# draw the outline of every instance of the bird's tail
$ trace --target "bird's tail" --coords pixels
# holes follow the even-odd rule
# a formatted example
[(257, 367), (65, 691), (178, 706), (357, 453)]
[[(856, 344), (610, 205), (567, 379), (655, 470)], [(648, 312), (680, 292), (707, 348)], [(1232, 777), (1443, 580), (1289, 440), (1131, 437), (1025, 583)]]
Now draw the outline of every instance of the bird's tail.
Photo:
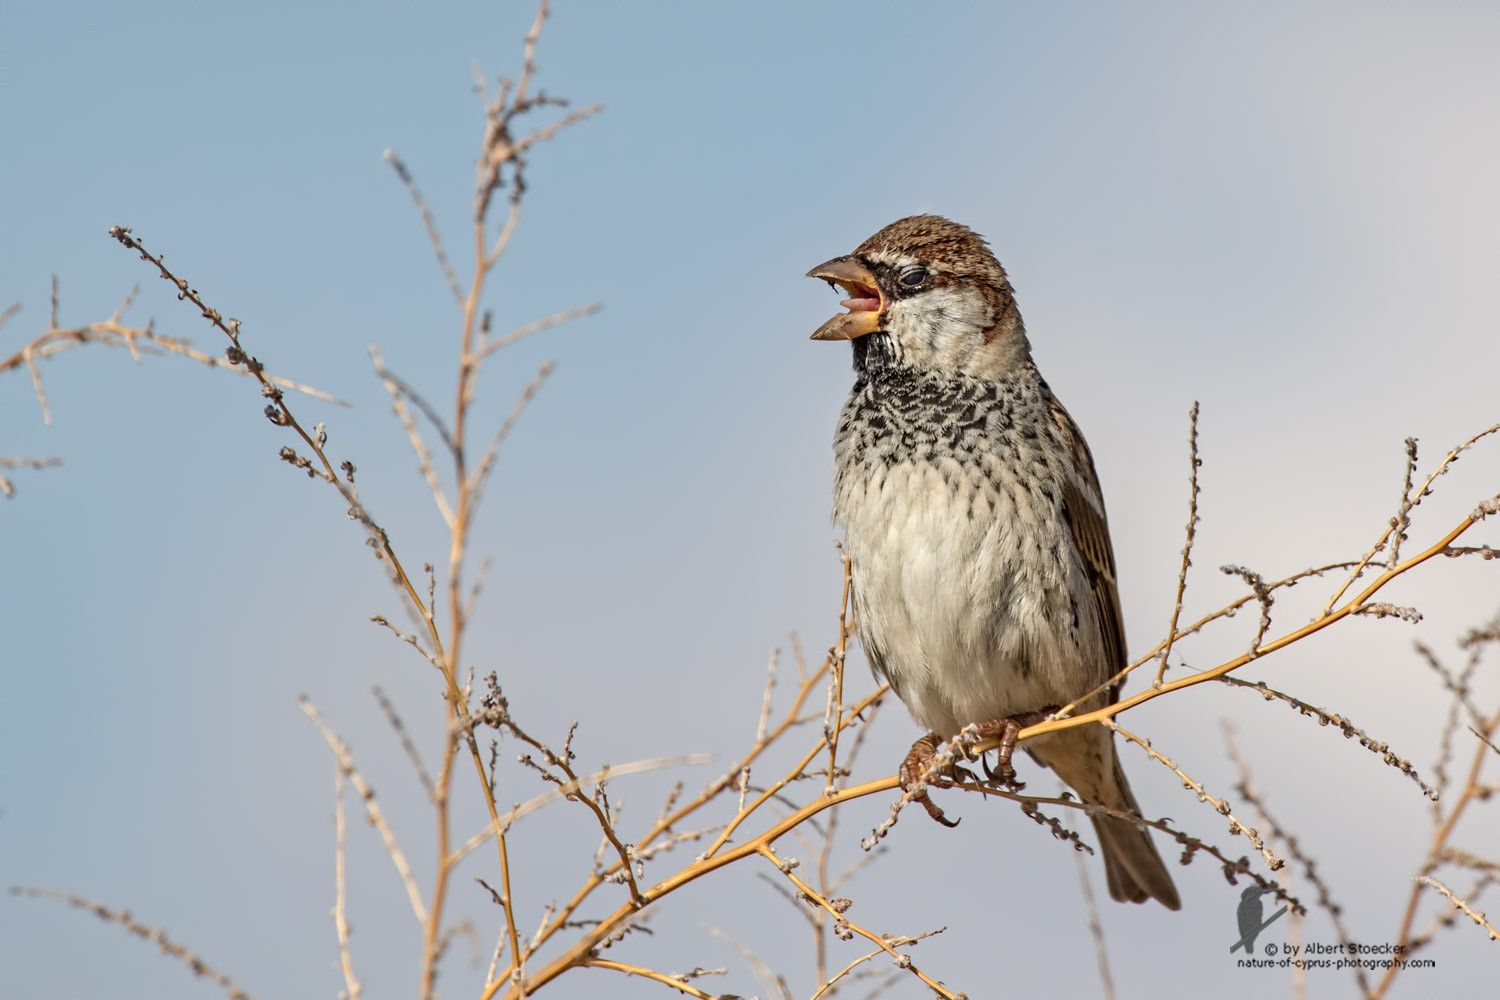
[[(1102, 852), (1109, 892), (1116, 901), (1139, 903), (1154, 898), (1171, 910), (1180, 910), (1180, 898), (1171, 877), (1146, 828), (1120, 817), (1095, 815), (1093, 822)], [(1139, 814), (1139, 810), (1115, 751), (1113, 736), (1101, 727), (1086, 727), (1071, 739), (1081, 742), (1092, 728), (1091, 745), (1085, 753), (1057, 753), (1063, 747), (1047, 747), (1043, 742), (1047, 737), (1037, 738), (1037, 753), (1084, 801), (1122, 812)], [(1052, 739), (1066, 739), (1072, 734), (1058, 733)]]
[[(1131, 821), (1111, 816), (1094, 816), (1093, 821), (1101, 847), (1109, 892), (1115, 900), (1139, 903), (1153, 897), (1171, 910), (1179, 910), (1181, 905), (1179, 895), (1147, 828), (1137, 826)], [(1119, 804), (1104, 801), (1099, 804), (1138, 814), (1139, 810), (1117, 756), (1113, 757), (1113, 784), (1119, 793)]]

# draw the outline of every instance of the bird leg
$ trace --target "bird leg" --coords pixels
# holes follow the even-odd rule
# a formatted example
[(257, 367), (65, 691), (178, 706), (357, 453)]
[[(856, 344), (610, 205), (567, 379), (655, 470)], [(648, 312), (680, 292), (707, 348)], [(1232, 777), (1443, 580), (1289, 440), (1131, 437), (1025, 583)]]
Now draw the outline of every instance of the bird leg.
[[(930, 733), (915, 742), (900, 767), (899, 774), (900, 785), (904, 792), (910, 793), (914, 787), (920, 789), (910, 796), (912, 801), (920, 803), (932, 819), (947, 827), (957, 827), (958, 821), (946, 819), (943, 812), (929, 797), (926, 787), (920, 787), (931, 765), (940, 741), (936, 734)], [(939, 775), (928, 779), (926, 784), (941, 787), (948, 785), (948, 779)]]
[(1017, 774), (1011, 762), (1018, 735), (1022, 729), (1040, 722), (1058, 709), (1055, 705), (1036, 711), (1023, 713), (983, 723), (976, 724), (975, 735), (980, 740), (999, 739), (997, 768), (992, 769), (986, 760), (983, 765), (986, 774), (990, 779), (1014, 791), (1021, 791), (1026, 785), (1017, 779)]

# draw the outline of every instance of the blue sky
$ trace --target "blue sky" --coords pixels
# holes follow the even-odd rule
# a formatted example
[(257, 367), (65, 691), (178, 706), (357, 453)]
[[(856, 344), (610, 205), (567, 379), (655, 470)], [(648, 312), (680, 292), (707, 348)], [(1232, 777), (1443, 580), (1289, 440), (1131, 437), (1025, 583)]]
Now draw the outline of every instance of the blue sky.
[[(559, 366), (507, 446), (473, 543), (496, 562), (470, 652), (542, 731), (580, 720), (585, 762), (703, 751), (725, 758), (753, 735), (766, 655), (795, 629), (813, 652), (831, 642), (839, 575), (829, 518), (831, 427), (850, 380), (847, 350), (805, 339), (836, 308), (829, 290), (800, 276), (900, 215), (937, 210), (985, 233), (1012, 276), (1040, 366), (1090, 438), (1110, 509), (1132, 649), (1154, 644), (1169, 616), (1185, 515), (1186, 411), (1202, 401), (1203, 525), (1187, 610), (1202, 613), (1239, 594), (1216, 567), (1245, 562), (1271, 576), (1363, 551), (1395, 508), (1405, 436), (1422, 439), (1423, 464), (1499, 417), (1490, 383), (1500, 356), (1491, 291), (1500, 262), (1499, 12), (1468, 4), (1197, 5), (625, 4), (559, 2), (538, 54), (543, 88), (607, 110), (534, 153), (522, 226), (489, 294), (500, 329), (593, 300), (602, 312), (507, 350), (485, 375), (476, 419), (492, 427), (543, 360)], [(425, 875), (430, 832), (419, 792), (367, 689), (381, 683), (430, 745), (439, 729), (434, 677), (366, 619), (398, 608), (336, 501), (276, 461), (281, 441), (248, 384), (188, 363), (89, 348), (43, 365), (54, 422), (46, 428), (24, 372), (0, 380), (0, 454), (61, 456), (61, 468), (17, 474), (18, 497), (1, 505), (0, 881), (66, 887), (158, 922), (261, 997), (337, 992), (331, 924), (331, 761), (294, 701), (306, 691), (352, 744)], [(363, 494), (414, 562), (442, 557), (447, 544), (365, 348), (437, 399), (451, 391), (458, 318), (407, 195), (379, 154), (394, 146), (421, 182), (462, 272), (480, 114), (469, 67), (514, 74), (530, 4), (55, 4), (20, 6), (0, 16), (0, 304), (24, 304), (0, 336), (4, 354), (44, 329), (50, 276), (60, 277), (64, 324), (103, 319), (139, 281), (134, 318), (218, 352), (212, 331), (104, 233), (125, 224), (230, 316), (269, 368), (349, 399), (353, 410), (303, 406), (360, 469)], [(1043, 993), (1093, 991), (1091, 946), (1068, 852), (1012, 811), (965, 799), (957, 832), (907, 821), (853, 892), (868, 923), (893, 933), (952, 927), (917, 951), (922, 965), (980, 997), (994, 980)], [(1132, 715), (1221, 794), (1232, 788), (1219, 719), (1233, 718), (1266, 790), (1319, 857), (1364, 940), (1388, 940), (1428, 835), (1422, 800), (1395, 772), (1308, 722), (1232, 692), (1195, 690)], [(1496, 611), (1495, 564), (1428, 566), (1390, 598), (1424, 610), (1420, 627), (1360, 620), (1268, 661), (1255, 675), (1348, 715), (1426, 769), (1446, 705), (1409, 641), (1453, 655), (1453, 638)], [(124, 934), (54, 904), (0, 899), (0, 984), (7, 995), (205, 996), (210, 989)], [(1211, 979), (1229, 995), (1265, 997), (1290, 985), (1224, 964), (1238, 892), (1202, 863), (1178, 872), (1185, 913), (1107, 906), (1103, 916), (1122, 996)], [(668, 906), (640, 953), (674, 967), (729, 965), (721, 990), (757, 991), (740, 958), (698, 925), (721, 925), (810, 989), (805, 936), (784, 902), (747, 874)], [(355, 954), (370, 997), (413, 990), (419, 944), (376, 838), (353, 824)], [(518, 892), (533, 915), (576, 880), (578, 818), (557, 812), (520, 834)], [(1497, 486), (1494, 449), (1464, 459), (1423, 508), (1412, 543), (1436, 536)], [(1209, 836), (1223, 827), (1165, 771), (1126, 755), (1142, 804)], [(1403, 986), (1426, 993), (1473, 981), (1484, 941), (1460, 927)], [(894, 705), (879, 722), (862, 778), (889, 773), (917, 730)], [(1254, 629), (1244, 617), (1182, 649), (1195, 666), (1236, 654)], [(669, 778), (623, 786), (643, 820)], [(848, 853), (886, 805), (871, 801), (850, 812)], [(477, 893), (454, 904), (491, 939), (492, 914)], [(559, 996), (598, 996), (603, 972), (560, 981)], [(604, 980), (617, 996), (660, 995), (659, 985)], [(444, 985), (461, 996), (479, 974), (457, 964)], [(1471, 845), (1495, 842), (1494, 817), (1464, 831)], [(1289, 627), (1315, 610), (1321, 590), (1284, 612)], [(1332, 940), (1316, 915), (1304, 936)]]

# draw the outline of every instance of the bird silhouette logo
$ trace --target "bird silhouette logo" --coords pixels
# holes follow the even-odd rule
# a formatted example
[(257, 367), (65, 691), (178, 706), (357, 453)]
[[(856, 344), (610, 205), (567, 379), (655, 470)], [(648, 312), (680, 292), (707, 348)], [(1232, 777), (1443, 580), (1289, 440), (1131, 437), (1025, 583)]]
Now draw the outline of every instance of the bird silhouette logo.
[(1231, 954), (1242, 946), (1247, 954), (1253, 953), (1255, 940), (1259, 933), (1286, 913), (1288, 907), (1284, 904), (1268, 918), (1264, 919), (1264, 904), (1261, 898), (1264, 894), (1275, 892), (1275, 887), (1263, 887), (1252, 885), (1244, 889), (1237, 910), (1237, 921), (1240, 937), (1230, 948)]

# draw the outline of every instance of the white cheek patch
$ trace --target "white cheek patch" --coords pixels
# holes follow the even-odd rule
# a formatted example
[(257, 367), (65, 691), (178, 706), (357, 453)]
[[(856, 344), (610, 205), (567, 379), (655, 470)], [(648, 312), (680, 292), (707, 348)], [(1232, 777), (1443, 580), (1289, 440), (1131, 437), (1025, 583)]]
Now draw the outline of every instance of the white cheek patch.
[(935, 369), (952, 371), (961, 368), (984, 344), (983, 333), (994, 322), (989, 305), (979, 290), (963, 285), (950, 285), (933, 289), (907, 300), (897, 302), (889, 308), (887, 325), (889, 331), (912, 361)]

